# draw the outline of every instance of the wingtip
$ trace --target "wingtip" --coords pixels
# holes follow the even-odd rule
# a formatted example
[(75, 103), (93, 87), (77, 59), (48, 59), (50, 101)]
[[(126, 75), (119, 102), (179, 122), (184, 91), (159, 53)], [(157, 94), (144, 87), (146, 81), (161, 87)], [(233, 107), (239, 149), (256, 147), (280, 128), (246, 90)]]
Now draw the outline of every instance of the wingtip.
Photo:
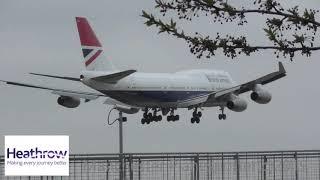
[(278, 63), (279, 65), (279, 72), (284, 73), (286, 73), (286, 71), (284, 67), (282, 62), (279, 61)]

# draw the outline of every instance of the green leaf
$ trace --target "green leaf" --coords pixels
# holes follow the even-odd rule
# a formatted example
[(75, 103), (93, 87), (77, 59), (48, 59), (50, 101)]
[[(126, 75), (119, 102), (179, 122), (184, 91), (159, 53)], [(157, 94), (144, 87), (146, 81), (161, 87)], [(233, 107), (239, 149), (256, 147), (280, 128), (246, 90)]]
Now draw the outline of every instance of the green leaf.
[(306, 38), (302, 35), (293, 34), (295, 35), (293, 35), (295, 39), (293, 42), (296, 43), (304, 43), (305, 39)]
[(150, 18), (150, 16), (146, 11), (142, 10), (142, 15), (141, 16), (145, 18)]
[(211, 5), (210, 6), (214, 4), (216, 2), (213, 0), (203, 0), (203, 3), (204, 1), (207, 5)]
[(150, 21), (147, 21), (143, 24), (146, 24), (148, 27), (153, 25), (155, 23), (153, 22), (149, 20)]

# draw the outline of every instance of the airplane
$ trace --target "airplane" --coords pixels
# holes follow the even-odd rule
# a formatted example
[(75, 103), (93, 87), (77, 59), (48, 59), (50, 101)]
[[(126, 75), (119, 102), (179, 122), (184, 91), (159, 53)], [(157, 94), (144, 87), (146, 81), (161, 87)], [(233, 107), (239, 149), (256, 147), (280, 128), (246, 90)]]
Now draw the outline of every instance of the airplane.
[(91, 27), (88, 20), (84, 17), (76, 17), (76, 23), (79, 35), (82, 50), (83, 60), (86, 70), (82, 71), (79, 78), (35, 73), (29, 74), (50, 78), (54, 78), (80, 82), (96, 91), (97, 92), (87, 92), (68, 90), (11, 81), (1, 81), (11, 85), (42, 89), (52, 91), (52, 93), (59, 96), (57, 100), (58, 104), (67, 108), (75, 108), (80, 105), (81, 99), (87, 102), (100, 98), (106, 98), (104, 104), (113, 105), (118, 110), (127, 114), (133, 114), (143, 110), (142, 124), (148, 124), (151, 122), (157, 122), (162, 120), (162, 116), (167, 116), (167, 121), (175, 121), (179, 120), (179, 116), (174, 112), (179, 108), (184, 108), (193, 111), (191, 119), (191, 123), (199, 123), (202, 116), (202, 108), (219, 107), (221, 112), (218, 116), (218, 120), (226, 120), (226, 115), (224, 112), (225, 108), (237, 112), (241, 112), (247, 109), (247, 101), (239, 96), (244, 93), (251, 92), (251, 99), (255, 102), (261, 104), (266, 104), (270, 102), (272, 98), (271, 93), (264, 89), (262, 86), (286, 76), (286, 70), (281, 62), (278, 63), (279, 70), (256, 79), (237, 85), (232, 79), (229, 73), (221, 70), (196, 69), (190, 70), (186, 70), (173, 73), (148, 73), (138, 72), (132, 69), (122, 71), (115, 68), (110, 60), (106, 58), (102, 46), (95, 33)]

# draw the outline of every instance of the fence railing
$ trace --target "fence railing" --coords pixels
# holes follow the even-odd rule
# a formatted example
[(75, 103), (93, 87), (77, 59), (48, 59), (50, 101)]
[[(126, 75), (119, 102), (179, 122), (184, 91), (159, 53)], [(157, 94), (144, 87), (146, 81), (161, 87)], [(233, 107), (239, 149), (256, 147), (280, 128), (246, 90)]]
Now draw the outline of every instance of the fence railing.
[[(214, 180), (307, 180), (320, 180), (320, 150), (303, 150), (301, 151), (271, 151), (249, 152), (217, 152), (213, 153), (209, 152), (199, 153), (128, 153), (124, 154), (124, 172), (126, 180)], [(4, 176), (4, 162), (3, 157), (0, 157), (0, 179), (8, 180), (21, 179), (59, 179), (63, 180), (67, 179), (72, 180), (114, 180), (119, 179), (119, 154), (76, 154), (70, 156), (70, 166), (69, 170), (70, 174), (68, 177), (20, 177)]]

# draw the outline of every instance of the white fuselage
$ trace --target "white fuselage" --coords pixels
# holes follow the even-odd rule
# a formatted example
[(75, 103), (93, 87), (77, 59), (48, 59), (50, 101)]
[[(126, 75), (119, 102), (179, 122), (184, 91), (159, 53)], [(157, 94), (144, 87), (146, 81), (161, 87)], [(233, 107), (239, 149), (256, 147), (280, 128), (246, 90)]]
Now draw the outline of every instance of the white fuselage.
[(137, 107), (155, 107), (168, 108), (170, 107), (185, 108), (189, 107), (193, 105), (202, 103), (205, 106), (218, 106), (220, 102), (210, 101), (212, 102), (207, 102), (208, 97), (211, 93), (234, 86), (234, 83), (228, 73), (223, 71), (209, 70), (190, 70), (188, 71), (184, 71), (173, 73), (142, 73), (136, 72), (120, 80), (116, 84), (105, 83), (90, 79), (93, 77), (104, 75), (107, 73), (105, 72), (94, 72), (90, 71), (84, 72), (85, 76), (82, 82), (88, 86), (103, 93), (112, 98), (122, 103)]

